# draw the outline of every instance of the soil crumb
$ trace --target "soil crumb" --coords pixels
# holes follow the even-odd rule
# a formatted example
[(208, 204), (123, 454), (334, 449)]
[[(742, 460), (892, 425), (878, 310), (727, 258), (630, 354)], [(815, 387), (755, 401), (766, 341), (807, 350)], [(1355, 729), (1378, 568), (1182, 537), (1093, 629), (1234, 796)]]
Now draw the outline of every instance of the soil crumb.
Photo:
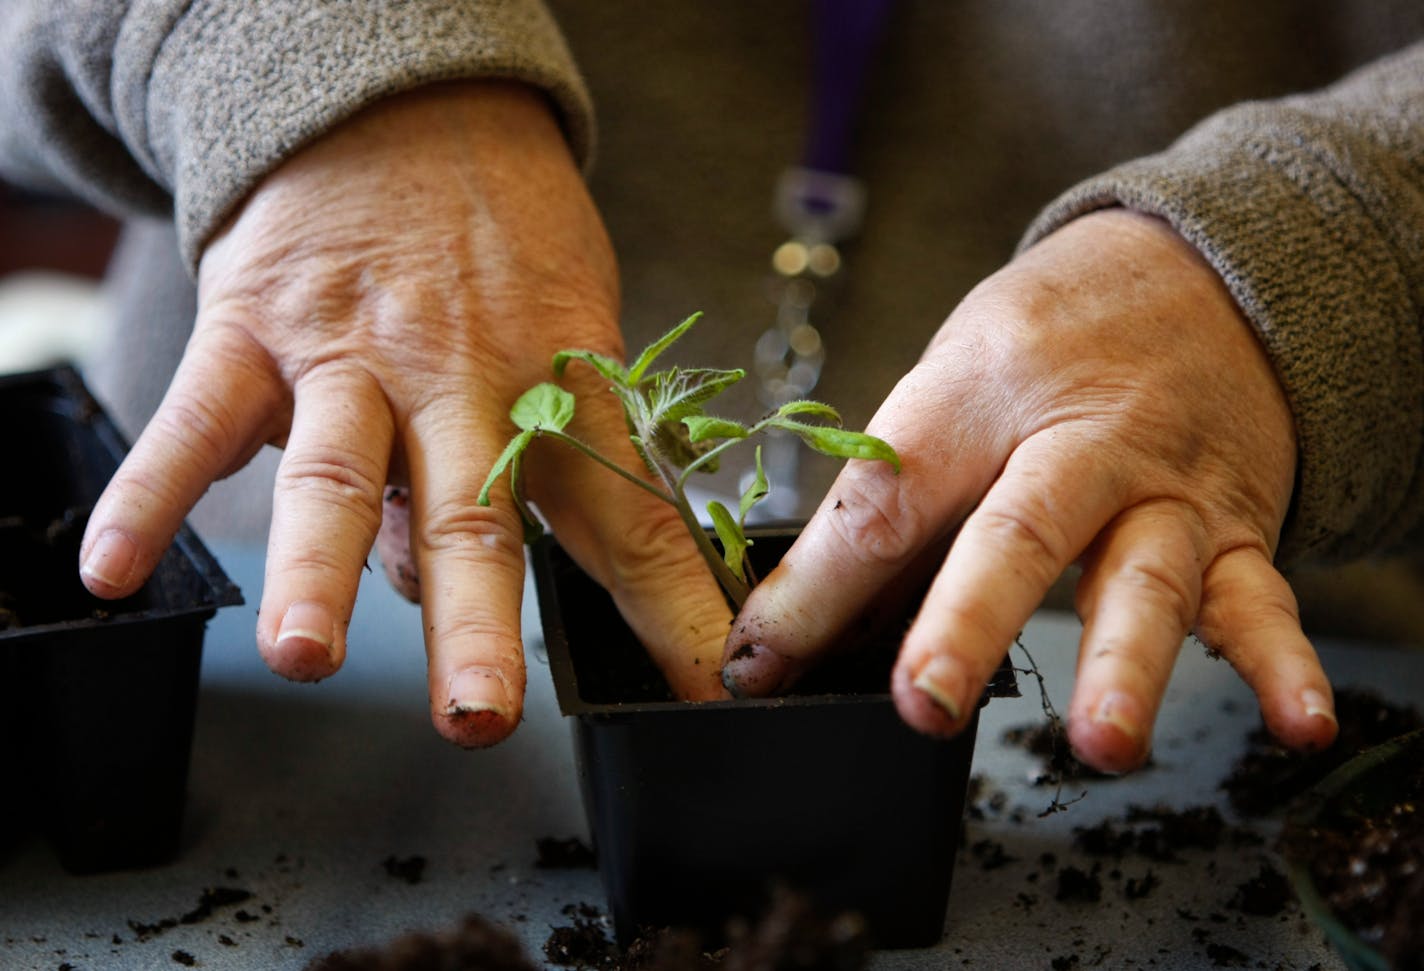
[(1229, 825), (1217, 807), (1207, 805), (1176, 810), (1161, 806), (1153, 807), (1129, 806), (1124, 820), (1105, 820), (1091, 827), (1081, 827), (1075, 830), (1074, 843), (1078, 849), (1092, 856), (1121, 858), (1133, 853), (1158, 862), (1181, 862), (1181, 851), (1190, 850), (1212, 851), (1223, 845), (1259, 845), (1263, 839), (1250, 828)]
[(1055, 896), (1058, 901), (1068, 901), (1084, 903), (1097, 903), (1102, 897), (1102, 885), (1097, 865), (1090, 871), (1085, 871), (1075, 866), (1063, 866), (1058, 872), (1058, 882)]
[(1086, 779), (1110, 780), (1115, 777), (1097, 771), (1078, 760), (1072, 753), (1064, 729), (1050, 720), (1035, 724), (1028, 724), (1007, 728), (1001, 738), (1007, 744), (1021, 749), (1043, 760), (1029, 781), (1036, 786), (1056, 785), (1062, 782)]
[(1294, 903), (1294, 894), (1285, 875), (1269, 863), (1262, 862), (1256, 876), (1240, 884), (1227, 906), (1248, 915), (1266, 917), (1276, 916), (1288, 909)]
[(589, 869), (596, 868), (596, 854), (584, 841), (577, 837), (560, 838), (556, 837), (541, 837), (536, 840), (537, 856), (535, 866), (544, 869)]
[(231, 887), (206, 888), (201, 892), (198, 902), (194, 908), (177, 917), (163, 918), (149, 923), (131, 919), (126, 922), (138, 941), (148, 940), (180, 925), (194, 925), (205, 921), (213, 916), (219, 909), (246, 902), (254, 895), (246, 889)]
[(382, 862), (382, 867), (390, 877), (401, 880), (412, 885), (418, 884), (422, 881), (428, 860), (419, 854), (403, 858), (398, 858), (392, 855), (385, 858)]

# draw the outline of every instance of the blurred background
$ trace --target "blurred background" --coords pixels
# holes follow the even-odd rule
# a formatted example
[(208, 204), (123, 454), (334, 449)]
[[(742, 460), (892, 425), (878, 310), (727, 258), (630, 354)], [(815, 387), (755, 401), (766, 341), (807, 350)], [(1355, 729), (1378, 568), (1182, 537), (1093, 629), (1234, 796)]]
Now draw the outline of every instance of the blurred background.
[(67, 199), (28, 192), (0, 181), (0, 373), (40, 368), (60, 360), (87, 361), (104, 326), (104, 304), (100, 284), (120, 230), (118, 222), (82, 204)]
[[(843, 172), (864, 192), (856, 228), (837, 240), (833, 271), (773, 259), (797, 233), (778, 208), (778, 185), (805, 160), (814, 132), (817, 3), (605, 4), (550, 0), (599, 107), (599, 143), (589, 180), (621, 261), (627, 341), (632, 351), (694, 310), (707, 316), (678, 349), (677, 362), (754, 371), (713, 410), (747, 421), (767, 410), (776, 354), (761, 368), (765, 339), (786, 317), (788, 281), (810, 282), (816, 289), (791, 316), (811, 326), (795, 351), (814, 371), (806, 394), (838, 406), (852, 427), (862, 427), (968, 289), (1011, 257), (1021, 232), (1038, 210), (1070, 185), (1119, 161), (1161, 150), (1199, 119), (1227, 104), (1315, 88), (1424, 32), (1424, 8), (1414, 0), (1345, 5), (1294, 0), (1204, 0), (1189, 7), (1141, 0), (1100, 0), (1087, 18), (1080, 7), (1021, 0), (895, 3), (869, 55), (869, 68), (853, 99)], [(193, 297), (166, 225), (152, 220), (124, 229), (82, 206), (0, 185), (0, 372), (74, 360), (130, 437), (139, 433), (181, 351), (183, 314), (190, 323)], [(1414, 563), (1395, 559), (1294, 577), (1308, 628), (1424, 641), (1424, 581)], [(268, 448), (251, 469), (215, 487), (192, 516), (204, 537), (262, 542), (276, 455)], [(801, 450), (792, 493), (783, 492), (777, 512), (792, 518), (808, 517), (833, 480), (836, 464)], [(735, 492), (740, 470), (731, 467), (706, 484), (713, 492)], [(1052, 594), (1055, 606), (1072, 606), (1066, 582)], [(100, 282), (111, 253), (116, 270)]]

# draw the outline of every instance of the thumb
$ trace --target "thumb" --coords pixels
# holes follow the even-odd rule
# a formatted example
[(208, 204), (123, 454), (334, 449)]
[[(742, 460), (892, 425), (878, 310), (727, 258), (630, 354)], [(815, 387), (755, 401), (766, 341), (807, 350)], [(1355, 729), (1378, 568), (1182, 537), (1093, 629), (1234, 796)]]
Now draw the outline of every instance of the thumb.
[(852, 637), (860, 637), (903, 615), (917, 593), (922, 593), (942, 547), (935, 543), (927, 544), (891, 511), (900, 509), (904, 479), (915, 474), (910, 466), (899, 476), (883, 462), (853, 461), (844, 469), (821, 506), (777, 566), (753, 591), (735, 620), (723, 647), (723, 684), (737, 697), (760, 697), (782, 693), (824, 657), (840, 652)]

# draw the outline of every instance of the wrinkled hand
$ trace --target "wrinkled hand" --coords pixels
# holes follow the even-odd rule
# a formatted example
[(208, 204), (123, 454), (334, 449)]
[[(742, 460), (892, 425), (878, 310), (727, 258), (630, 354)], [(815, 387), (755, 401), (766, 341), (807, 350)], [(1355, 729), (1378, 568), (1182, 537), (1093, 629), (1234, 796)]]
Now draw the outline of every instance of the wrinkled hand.
[(891, 685), (898, 711), (916, 729), (946, 736), (965, 726), (988, 679), (1053, 581), (1075, 560), (1083, 567), (1075, 603), (1083, 624), (1076, 681), (1068, 714), (1070, 741), (1081, 760), (1101, 769), (1120, 772), (1140, 765), (1148, 755), (1153, 724), (1181, 643), (1190, 630), (1225, 657), (1256, 692), (1269, 730), (1293, 748), (1325, 746), (1336, 733), (1331, 688), (1300, 625), (1293, 595), (1271, 561), (1293, 486), (1295, 447), (1291, 414), (1267, 358), (1215, 272), (1165, 222), (1117, 209), (1083, 217), (1044, 239), (976, 288), (952, 314), (915, 368), (896, 387), (867, 430), (890, 441), (905, 463), (898, 478), (882, 463), (849, 463), (783, 564), (755, 590), (728, 638), (724, 679), (736, 693), (769, 694), (788, 685), (888, 583), (933, 554), (939, 570), (901, 649)]
[[(524, 563), (521, 526), (506, 487), (486, 509), (474, 498), (511, 432), (507, 408), (523, 389), (549, 377), (553, 352), (574, 345), (621, 358), (616, 270), (607, 238), (549, 107), (531, 88), (491, 82), (433, 86), (381, 101), (298, 153), (266, 178), (202, 255), (198, 312), (189, 346), (164, 401), (96, 506), (80, 553), (85, 584), (98, 596), (126, 596), (148, 576), (189, 509), (212, 481), (239, 468), (266, 442), (283, 444), (256, 639), (271, 669), (297, 681), (325, 678), (341, 666), (357, 584), (378, 530), (388, 481), (410, 486), (406, 547), (421, 584), (432, 716), (440, 733), (463, 745), (488, 745), (506, 736), (520, 720), (525, 679), (519, 623)], [(729, 612), (673, 512), (585, 459), (552, 448), (529, 453), (530, 494), (576, 559), (611, 591), (645, 642), (663, 647), (658, 658), (676, 691), (690, 699), (725, 695), (716, 675)], [(577, 424), (579, 434), (636, 467), (617, 402), (591, 380)]]

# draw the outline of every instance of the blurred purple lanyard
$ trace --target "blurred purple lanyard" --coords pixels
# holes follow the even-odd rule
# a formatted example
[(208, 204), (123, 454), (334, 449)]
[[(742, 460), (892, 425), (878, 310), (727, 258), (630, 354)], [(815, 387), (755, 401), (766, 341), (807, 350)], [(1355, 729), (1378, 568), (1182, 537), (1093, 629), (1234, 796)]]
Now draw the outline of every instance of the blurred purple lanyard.
[(805, 237), (808, 241), (835, 243), (854, 234), (863, 211), (864, 189), (851, 177), (853, 145), (872, 63), (880, 47), (894, 0), (816, 0), (813, 10), (813, 74), (807, 133), (800, 165), (789, 169), (781, 181), (794, 183), (778, 192), (778, 212), (785, 227), (795, 237)]
[[(782, 172), (776, 187), (775, 214), (790, 236), (774, 253), (776, 321), (757, 341), (755, 361), (759, 400), (771, 409), (809, 394), (818, 381), (826, 354), (820, 333), (812, 321), (813, 305), (823, 315), (826, 292), (843, 270), (839, 244), (855, 235), (863, 222), (865, 187), (851, 172), (855, 131), (864, 102), (868, 76), (884, 35), (893, 0), (816, 0), (814, 7), (814, 55), (808, 127), (801, 163)], [(794, 443), (771, 437), (766, 444), (766, 469), (773, 487), (762, 512), (769, 518), (792, 518), (802, 514), (797, 478), (799, 455)]]

